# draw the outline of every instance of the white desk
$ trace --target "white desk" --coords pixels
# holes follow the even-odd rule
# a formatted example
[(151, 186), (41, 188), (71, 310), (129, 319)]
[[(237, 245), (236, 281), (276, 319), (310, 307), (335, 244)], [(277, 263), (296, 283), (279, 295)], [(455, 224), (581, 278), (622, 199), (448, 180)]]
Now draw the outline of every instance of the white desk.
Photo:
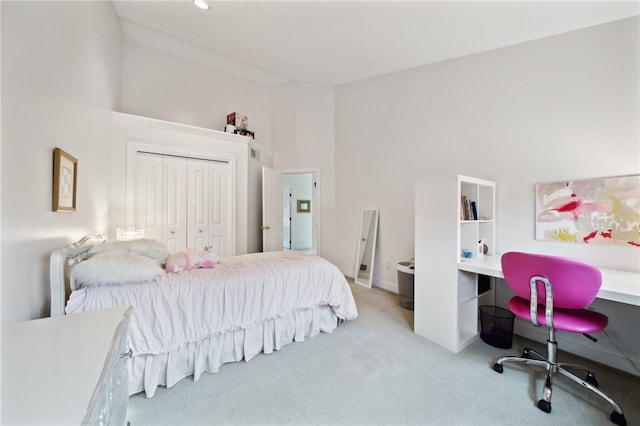
[[(596, 298), (607, 300), (638, 306), (640, 306), (640, 273), (615, 270), (603, 268), (599, 268), (602, 274), (603, 282)], [(458, 263), (458, 269), (464, 271), (501, 278), (504, 278), (500, 261), (501, 255), (487, 255), (480, 257), (476, 257), (468, 259), (461, 259)]]

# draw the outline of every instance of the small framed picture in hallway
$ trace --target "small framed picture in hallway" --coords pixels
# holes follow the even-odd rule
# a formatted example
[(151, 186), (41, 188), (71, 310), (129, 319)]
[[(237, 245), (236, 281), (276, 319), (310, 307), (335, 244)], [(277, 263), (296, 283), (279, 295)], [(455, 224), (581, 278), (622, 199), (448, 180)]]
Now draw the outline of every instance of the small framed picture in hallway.
[(311, 211), (310, 208), (310, 200), (297, 200), (297, 212), (300, 213), (308, 213)]

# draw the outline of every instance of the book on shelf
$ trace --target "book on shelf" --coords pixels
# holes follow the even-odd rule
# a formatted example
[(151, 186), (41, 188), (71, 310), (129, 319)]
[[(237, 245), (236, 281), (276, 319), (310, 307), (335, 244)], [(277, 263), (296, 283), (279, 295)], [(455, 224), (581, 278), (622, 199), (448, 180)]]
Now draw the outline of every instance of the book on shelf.
[(466, 196), (461, 196), (461, 201), (460, 220), (477, 220), (477, 213), (475, 210), (475, 202), (470, 201)]

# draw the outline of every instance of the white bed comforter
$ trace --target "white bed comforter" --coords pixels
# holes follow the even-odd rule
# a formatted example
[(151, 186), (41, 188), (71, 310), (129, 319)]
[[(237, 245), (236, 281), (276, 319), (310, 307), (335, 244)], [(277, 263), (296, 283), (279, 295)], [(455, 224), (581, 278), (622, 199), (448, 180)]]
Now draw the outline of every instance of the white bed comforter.
[(337, 317), (341, 319), (350, 320), (357, 317), (357, 310), (351, 290), (343, 274), (332, 264), (323, 258), (294, 252), (267, 252), (222, 258), (219, 264), (213, 269), (200, 269), (166, 274), (152, 282), (120, 285), (91, 286), (73, 292), (65, 310), (70, 313), (94, 310), (123, 305), (130, 305), (134, 307), (130, 328), (130, 344), (134, 355), (151, 355), (169, 352), (190, 343), (235, 330), (247, 329), (263, 321), (284, 317), (296, 312), (325, 305), (331, 306)]

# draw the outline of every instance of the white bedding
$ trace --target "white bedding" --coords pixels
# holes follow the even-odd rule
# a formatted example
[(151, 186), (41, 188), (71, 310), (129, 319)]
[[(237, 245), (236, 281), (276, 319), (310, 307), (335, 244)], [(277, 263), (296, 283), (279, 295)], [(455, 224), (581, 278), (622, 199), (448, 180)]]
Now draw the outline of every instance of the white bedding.
[(122, 305), (130, 305), (134, 307), (130, 328), (130, 343), (134, 357), (130, 366), (130, 394), (144, 390), (151, 397), (158, 385), (171, 386), (183, 377), (193, 374), (196, 381), (202, 371), (216, 371), (222, 363), (244, 359), (248, 360), (261, 351), (269, 352), (295, 340), (302, 340), (321, 331), (329, 332), (335, 328), (337, 319), (350, 320), (357, 317), (357, 310), (353, 296), (344, 276), (333, 264), (319, 257), (289, 251), (250, 254), (223, 258), (213, 269), (199, 269), (166, 274), (147, 283), (93, 286), (82, 288), (73, 292), (66, 308), (67, 313), (86, 311)]

